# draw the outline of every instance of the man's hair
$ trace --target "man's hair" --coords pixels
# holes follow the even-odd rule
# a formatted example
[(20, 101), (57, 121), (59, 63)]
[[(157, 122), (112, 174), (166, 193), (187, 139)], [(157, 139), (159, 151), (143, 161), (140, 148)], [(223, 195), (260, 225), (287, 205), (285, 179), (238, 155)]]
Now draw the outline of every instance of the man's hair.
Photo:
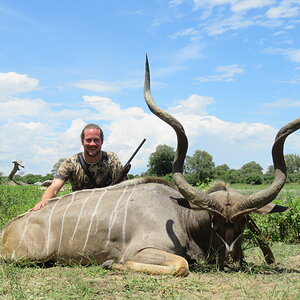
[(100, 137), (103, 142), (104, 138), (104, 137), (102, 129), (96, 124), (90, 123), (91, 124), (87, 124), (83, 129), (80, 136), (81, 137), (81, 141), (85, 140), (84, 139), (84, 131), (87, 129), (99, 129), (100, 131)]

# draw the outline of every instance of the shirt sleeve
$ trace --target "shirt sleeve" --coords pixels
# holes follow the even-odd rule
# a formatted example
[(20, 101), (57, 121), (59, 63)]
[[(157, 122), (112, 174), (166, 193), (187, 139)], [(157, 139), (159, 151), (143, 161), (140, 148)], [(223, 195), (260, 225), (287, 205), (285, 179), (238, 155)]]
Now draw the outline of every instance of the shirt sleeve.
[(70, 179), (72, 170), (72, 164), (71, 159), (67, 159), (60, 165), (56, 173), (55, 178), (61, 179), (62, 180), (66, 182), (67, 181)]
[(112, 179), (116, 178), (122, 170), (123, 168), (122, 164), (119, 159), (118, 157), (115, 153), (111, 152), (110, 151), (109, 162), (111, 169), (111, 171)]

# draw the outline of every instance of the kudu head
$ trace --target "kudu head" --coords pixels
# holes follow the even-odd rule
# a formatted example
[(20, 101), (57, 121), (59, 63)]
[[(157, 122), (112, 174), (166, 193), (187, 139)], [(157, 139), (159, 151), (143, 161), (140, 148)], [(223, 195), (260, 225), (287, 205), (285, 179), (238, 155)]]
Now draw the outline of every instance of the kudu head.
[(283, 148), (286, 137), (300, 128), (300, 117), (281, 128), (276, 136), (272, 149), (272, 155), (275, 173), (275, 177), (273, 183), (267, 188), (263, 190), (246, 197), (236, 191), (230, 190), (223, 184), (218, 184), (208, 192), (204, 192), (197, 189), (190, 185), (185, 179), (183, 175), (183, 167), (188, 147), (188, 141), (183, 127), (181, 123), (171, 115), (158, 107), (152, 97), (150, 89), (150, 77), (148, 59), (146, 56), (145, 78), (144, 87), (144, 96), (147, 104), (152, 113), (161, 119), (173, 128), (176, 133), (177, 139), (177, 148), (173, 163), (173, 180), (181, 194), (188, 200), (191, 208), (197, 210), (205, 210), (209, 211), (211, 218), (211, 226), (216, 238), (223, 244), (221, 257), (219, 262), (221, 266), (225, 264), (228, 256), (232, 257), (234, 261), (240, 262), (242, 254), (241, 247), (241, 242), (247, 216), (252, 212), (262, 213), (279, 212), (288, 209), (271, 203), (275, 198), (285, 184), (286, 176), (286, 167), (283, 154)]

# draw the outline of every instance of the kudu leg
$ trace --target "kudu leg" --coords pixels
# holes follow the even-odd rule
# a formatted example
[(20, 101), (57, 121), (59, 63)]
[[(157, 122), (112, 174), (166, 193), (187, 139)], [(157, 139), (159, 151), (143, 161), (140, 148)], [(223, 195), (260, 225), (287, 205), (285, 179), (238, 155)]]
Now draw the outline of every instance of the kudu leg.
[(251, 216), (249, 214), (247, 217), (247, 225), (253, 234), (254, 232), (255, 239), (262, 251), (267, 264), (271, 264), (275, 262), (275, 259), (271, 249), (270, 248), (267, 241), (258, 227)]
[(139, 252), (131, 261), (127, 261), (124, 263), (113, 263), (111, 266), (112, 269), (119, 270), (128, 270), (138, 272), (143, 272), (156, 275), (159, 274), (167, 274), (177, 276), (184, 276), (188, 275), (189, 271), (188, 263), (183, 257), (160, 250), (151, 248), (147, 248)]

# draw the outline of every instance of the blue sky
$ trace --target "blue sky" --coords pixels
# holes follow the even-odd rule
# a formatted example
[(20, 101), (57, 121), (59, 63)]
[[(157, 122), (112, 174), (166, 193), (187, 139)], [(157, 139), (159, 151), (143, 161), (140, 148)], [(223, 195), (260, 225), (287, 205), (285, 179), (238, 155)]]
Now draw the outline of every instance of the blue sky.
[[(0, 172), (8, 175), (12, 167), (12, 160), (21, 159), (25, 167), (24, 172), (45, 175), (60, 158), (69, 157), (81, 150), (79, 135), (82, 128), (86, 123), (95, 122), (103, 127), (105, 136), (104, 150), (115, 151), (124, 164), (142, 139), (148, 139), (132, 164), (131, 173), (136, 174), (146, 170), (149, 156), (160, 143), (175, 147), (175, 135), (169, 127), (150, 113), (144, 102), (143, 89), (145, 54), (149, 55), (152, 93), (158, 105), (170, 112), (180, 120), (185, 128), (189, 139), (189, 155), (193, 155), (196, 149), (204, 150), (211, 154), (216, 165), (228, 164), (230, 168), (239, 168), (247, 162), (256, 161), (265, 169), (272, 164), (271, 149), (276, 132), (289, 121), (299, 117), (300, 99), (300, 45), (299, 41), (300, 13), (300, 0), (187, 0), (69, 1), (65, 0), (57, 1), (0, 1)], [(297, 132), (287, 139), (285, 153), (299, 154), (300, 136)]]

